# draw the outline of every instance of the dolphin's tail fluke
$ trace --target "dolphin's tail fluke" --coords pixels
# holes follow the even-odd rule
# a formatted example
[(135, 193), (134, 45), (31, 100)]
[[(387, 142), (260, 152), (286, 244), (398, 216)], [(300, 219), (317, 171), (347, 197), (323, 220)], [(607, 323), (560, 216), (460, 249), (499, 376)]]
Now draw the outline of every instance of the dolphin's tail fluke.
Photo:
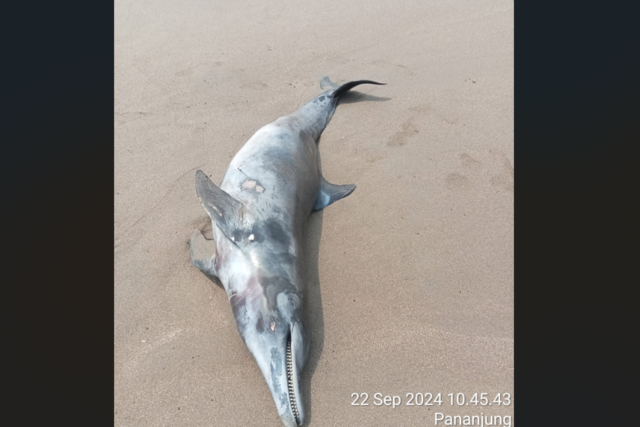
[(337, 100), (342, 95), (351, 89), (359, 85), (363, 84), (386, 85), (386, 83), (381, 83), (369, 80), (359, 80), (357, 81), (352, 81), (344, 84), (338, 87), (331, 93), (331, 97)]
[(329, 122), (338, 104), (339, 98), (351, 89), (362, 84), (385, 85), (385, 83), (381, 83), (369, 80), (361, 80), (353, 81), (340, 85), (333, 83), (328, 77), (324, 77), (320, 82), (321, 88), (326, 90), (303, 106), (295, 112), (289, 115), (302, 121), (303, 125), (308, 127), (308, 130), (316, 141)]

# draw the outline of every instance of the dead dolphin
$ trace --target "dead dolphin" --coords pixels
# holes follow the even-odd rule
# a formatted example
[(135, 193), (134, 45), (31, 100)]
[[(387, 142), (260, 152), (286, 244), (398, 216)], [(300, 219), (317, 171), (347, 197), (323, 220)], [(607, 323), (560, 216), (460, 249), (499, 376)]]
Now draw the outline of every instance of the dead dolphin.
[(335, 185), (327, 182), (319, 172), (317, 141), (333, 115), (340, 96), (359, 84), (384, 84), (366, 80), (354, 81), (339, 86), (324, 77), (320, 87), (330, 88), (293, 113), (282, 117), (258, 130), (245, 144), (232, 160), (220, 186), (216, 186), (200, 169), (196, 173), (196, 191), (202, 205), (211, 218), (213, 226), (213, 241), (206, 240), (199, 230), (195, 231), (190, 241), (192, 263), (207, 275), (219, 278), (227, 293), (240, 334), (261, 369), (277, 407), (282, 422), (288, 427), (300, 426), (305, 418), (299, 381), (309, 350), (309, 341), (305, 331), (303, 310), (304, 288), (300, 262), (304, 229), (312, 211), (322, 209), (353, 192), (355, 185)]

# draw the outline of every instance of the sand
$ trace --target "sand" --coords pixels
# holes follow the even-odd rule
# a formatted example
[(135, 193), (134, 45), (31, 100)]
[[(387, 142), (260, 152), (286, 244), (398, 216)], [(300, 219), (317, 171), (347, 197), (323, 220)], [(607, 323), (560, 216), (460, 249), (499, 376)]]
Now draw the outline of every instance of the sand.
[[(115, 148), (114, 290), (115, 426), (281, 426), (278, 415), (264, 379), (237, 332), (226, 294), (189, 263), (188, 240), (195, 227), (210, 231), (210, 223), (195, 194), (194, 172), (201, 168), (219, 184), (232, 156), (257, 129), (296, 108), (320, 93), (319, 80), (326, 75), (339, 82), (364, 78), (385, 82), (388, 86), (362, 86), (339, 107), (320, 141), (323, 173), (331, 183), (356, 183), (355, 193), (311, 217), (306, 244), (311, 350), (302, 383), (310, 426), (344, 426), (435, 425), (435, 415), (513, 415), (513, 197), (513, 5), (511, 1), (340, 1), (306, 2), (281, 1), (115, 0)], [(451, 405), (447, 393), (484, 393), (492, 400), (497, 393), (511, 393), (511, 406)], [(409, 393), (443, 393), (441, 406), (408, 406)], [(376, 405), (374, 394), (401, 396), (400, 406)], [(369, 393), (368, 406), (354, 406), (352, 393)]]

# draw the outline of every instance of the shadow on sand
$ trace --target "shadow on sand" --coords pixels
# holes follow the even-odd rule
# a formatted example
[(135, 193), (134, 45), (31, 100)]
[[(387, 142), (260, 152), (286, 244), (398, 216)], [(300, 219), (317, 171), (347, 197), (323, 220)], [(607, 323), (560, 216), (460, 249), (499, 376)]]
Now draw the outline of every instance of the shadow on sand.
[(339, 104), (348, 104), (358, 102), (369, 101), (378, 102), (382, 102), (392, 100), (388, 97), (382, 97), (371, 95), (356, 91), (352, 90), (341, 96), (339, 100)]
[[(303, 404), (306, 412), (304, 426), (308, 426), (312, 418), (311, 391), (311, 382), (318, 365), (324, 346), (324, 323), (321, 288), (319, 276), (319, 254), (323, 220), (323, 210), (311, 213), (308, 220), (304, 246), (305, 259), (304, 271), (306, 282), (305, 296), (306, 326), (310, 340), (310, 346), (309, 353), (304, 370), (301, 376), (301, 385)], [(374, 96), (351, 90), (340, 98), (339, 103), (351, 103), (363, 101), (387, 101), (392, 98)], [(321, 136), (318, 141), (318, 171), (322, 173), (320, 148)]]
[(321, 356), (324, 345), (324, 323), (321, 290), (318, 267), (320, 243), (322, 231), (323, 211), (311, 213), (307, 226), (305, 244), (305, 262), (306, 296), (305, 301), (306, 307), (306, 326), (310, 340), (310, 346), (305, 368), (301, 376), (301, 385), (303, 403), (305, 410), (305, 426), (308, 426), (312, 417), (311, 396), (311, 381)]

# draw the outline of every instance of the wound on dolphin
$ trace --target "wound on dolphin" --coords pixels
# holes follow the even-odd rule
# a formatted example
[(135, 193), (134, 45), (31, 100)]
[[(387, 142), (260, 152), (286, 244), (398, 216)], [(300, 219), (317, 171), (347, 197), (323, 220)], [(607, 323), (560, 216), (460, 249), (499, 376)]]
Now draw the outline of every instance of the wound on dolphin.
[(258, 193), (263, 193), (265, 189), (256, 180), (248, 179), (242, 183), (242, 189), (245, 190), (252, 190)]
[[(337, 185), (329, 183), (319, 172), (317, 141), (333, 115), (341, 95), (361, 84), (383, 85), (369, 80), (354, 81), (338, 85), (323, 77), (320, 87), (328, 89), (292, 113), (281, 117), (260, 129), (245, 143), (232, 160), (220, 185), (216, 186), (202, 170), (196, 171), (196, 192), (200, 202), (211, 219), (213, 227), (213, 239), (203, 244), (205, 238), (199, 230), (194, 231), (190, 243), (192, 263), (208, 276), (218, 278), (226, 291), (239, 333), (263, 374), (282, 422), (286, 427), (297, 427), (304, 423), (306, 414), (301, 395), (300, 377), (306, 362), (310, 346), (304, 311), (305, 285), (301, 272), (302, 241), (309, 217), (313, 211), (321, 210), (355, 191), (355, 184)], [(210, 253), (201, 248), (212, 248)]]

